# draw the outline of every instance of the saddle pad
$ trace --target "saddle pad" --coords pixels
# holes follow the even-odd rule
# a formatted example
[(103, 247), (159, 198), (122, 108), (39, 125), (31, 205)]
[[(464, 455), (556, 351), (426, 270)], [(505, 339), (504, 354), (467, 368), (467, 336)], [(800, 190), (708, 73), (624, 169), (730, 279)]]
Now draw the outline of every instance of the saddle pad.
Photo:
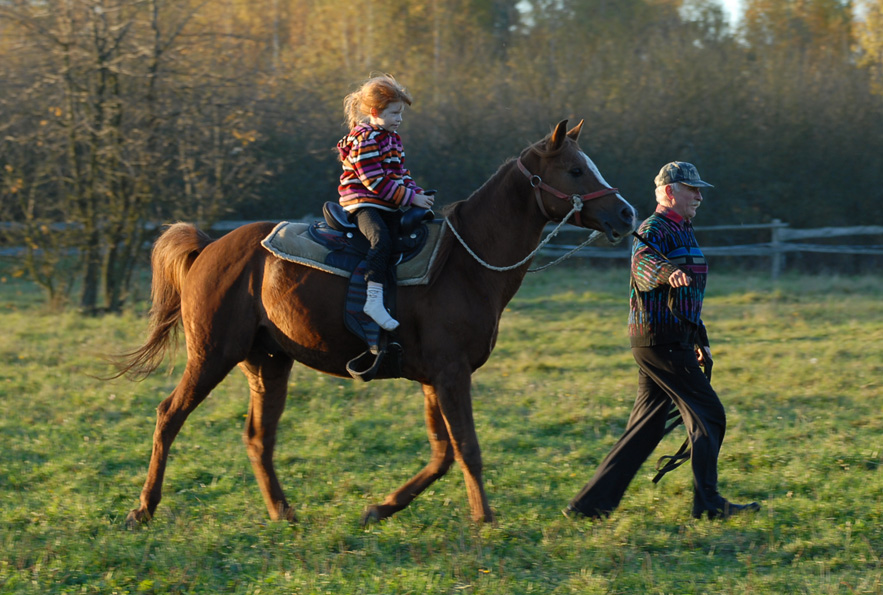
[[(261, 243), (263, 247), (281, 259), (296, 263), (336, 275), (349, 278), (352, 272), (324, 263), (330, 251), (325, 247), (312, 239), (309, 233), (310, 223), (280, 222)], [(428, 235), (425, 246), (415, 257), (397, 266), (398, 285), (402, 286), (426, 284), (429, 280), (429, 273), (435, 260), (446, 225), (446, 221), (427, 223)]]

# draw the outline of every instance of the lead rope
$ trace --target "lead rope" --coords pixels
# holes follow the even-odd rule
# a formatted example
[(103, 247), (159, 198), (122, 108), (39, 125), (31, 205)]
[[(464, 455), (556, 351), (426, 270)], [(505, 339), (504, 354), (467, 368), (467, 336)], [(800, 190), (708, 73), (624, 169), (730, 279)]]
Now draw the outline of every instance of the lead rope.
[(594, 241), (602, 235), (600, 231), (594, 230), (589, 237), (582, 243), (560, 257), (551, 262), (527, 271), (529, 273), (539, 272), (551, 267), (569, 258), (574, 254)]
[[(446, 224), (470, 256), (487, 269), (499, 272), (509, 271), (519, 267), (530, 260), (556, 236), (561, 228), (573, 215), (581, 210), (583, 203), (580, 197), (573, 195), (572, 200), (572, 209), (538, 246), (530, 254), (520, 261), (512, 265), (500, 267), (489, 264), (480, 257), (467, 245), (465, 241), (451, 224), (449, 219), (445, 219)], [(566, 254), (546, 265), (534, 269), (530, 269), (526, 272), (538, 272), (550, 267), (568, 258), (579, 250), (595, 240), (601, 233), (594, 230), (587, 240)]]

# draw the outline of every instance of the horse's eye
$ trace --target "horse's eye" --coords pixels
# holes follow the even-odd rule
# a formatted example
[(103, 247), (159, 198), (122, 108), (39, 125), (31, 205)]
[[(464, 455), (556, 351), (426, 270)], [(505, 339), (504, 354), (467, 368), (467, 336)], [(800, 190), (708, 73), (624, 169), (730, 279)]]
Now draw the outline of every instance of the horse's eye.
[(569, 174), (574, 177), (578, 177), (583, 175), (583, 169), (579, 167), (575, 167), (570, 170)]

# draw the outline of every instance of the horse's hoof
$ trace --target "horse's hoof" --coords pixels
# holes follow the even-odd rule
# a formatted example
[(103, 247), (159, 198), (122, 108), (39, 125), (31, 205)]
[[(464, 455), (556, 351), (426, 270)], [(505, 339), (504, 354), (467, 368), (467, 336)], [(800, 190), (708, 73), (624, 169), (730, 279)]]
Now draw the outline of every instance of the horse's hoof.
[(372, 505), (367, 508), (363, 513), (360, 520), (360, 525), (363, 527), (373, 524), (378, 523), (382, 520), (379, 509), (376, 505)]
[(297, 518), (293, 507), (289, 506), (285, 500), (275, 503), (275, 506), (268, 508), (268, 511), (271, 521), (286, 521), (292, 524), (297, 523)]
[(128, 514), (125, 521), (127, 528), (132, 529), (148, 523), (151, 518), (151, 514), (147, 511), (139, 508), (131, 510)]
[(487, 511), (472, 515), (472, 519), (474, 523), (478, 524), (491, 525), (496, 526), (497, 522), (496, 514), (492, 510), (488, 509)]

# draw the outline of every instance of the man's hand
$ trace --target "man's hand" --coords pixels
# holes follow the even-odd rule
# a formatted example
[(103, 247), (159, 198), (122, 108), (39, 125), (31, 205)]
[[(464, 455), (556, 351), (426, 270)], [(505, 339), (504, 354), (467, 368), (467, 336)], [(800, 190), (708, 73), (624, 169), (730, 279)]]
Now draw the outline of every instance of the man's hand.
[(705, 366), (706, 362), (712, 360), (710, 348), (711, 347), (705, 346), (701, 347), (697, 347), (696, 352), (698, 362), (701, 366)]
[(690, 285), (692, 280), (683, 270), (678, 269), (673, 273), (669, 276), (668, 282), (671, 286), (676, 288), (685, 287)]

